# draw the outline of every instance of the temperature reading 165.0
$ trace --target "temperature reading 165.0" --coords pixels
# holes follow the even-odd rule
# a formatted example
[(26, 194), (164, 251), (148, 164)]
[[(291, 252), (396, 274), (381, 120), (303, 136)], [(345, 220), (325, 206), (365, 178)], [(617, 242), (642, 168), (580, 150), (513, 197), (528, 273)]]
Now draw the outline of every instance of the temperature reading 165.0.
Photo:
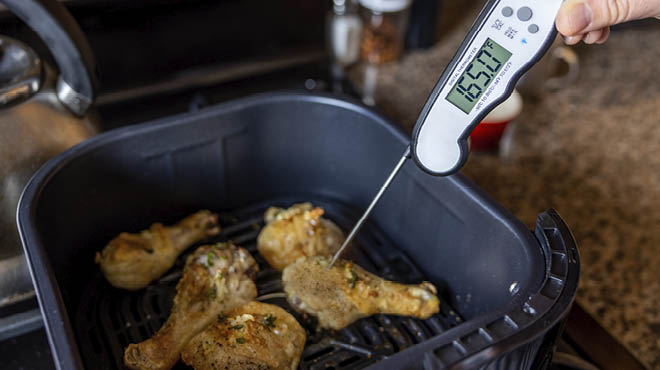
[(489, 38), (488, 38), (459, 79), (446, 98), (450, 102), (466, 113), (469, 114), (481, 96), (488, 88), (495, 78), (502, 67), (510, 58), (512, 53), (507, 50)]

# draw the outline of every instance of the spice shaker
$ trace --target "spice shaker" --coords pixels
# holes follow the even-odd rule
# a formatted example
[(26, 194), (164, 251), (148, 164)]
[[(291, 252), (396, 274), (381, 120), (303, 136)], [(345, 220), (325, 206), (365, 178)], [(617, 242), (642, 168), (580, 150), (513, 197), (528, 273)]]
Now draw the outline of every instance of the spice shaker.
[(412, 0), (360, 0), (360, 14), (363, 24), (360, 53), (360, 56), (363, 61), (374, 64), (381, 64), (393, 61), (399, 58), (403, 50), (405, 41), (406, 31), (409, 15), (409, 10)]
[(358, 61), (359, 57), (360, 43), (360, 35), (362, 27), (361, 19), (357, 13), (357, 0), (333, 0), (332, 4), (332, 8), (327, 18), (327, 31), (329, 51), (333, 62), (345, 68)]

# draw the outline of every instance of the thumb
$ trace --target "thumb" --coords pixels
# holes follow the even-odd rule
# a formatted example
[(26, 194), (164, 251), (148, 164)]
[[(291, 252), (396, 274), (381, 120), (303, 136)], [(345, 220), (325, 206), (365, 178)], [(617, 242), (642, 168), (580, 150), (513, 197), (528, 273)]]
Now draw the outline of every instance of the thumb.
[(588, 32), (602, 29), (606, 27), (628, 21), (660, 16), (660, 0), (566, 0), (559, 11), (556, 22), (557, 29), (563, 36), (572, 36), (584, 34)]

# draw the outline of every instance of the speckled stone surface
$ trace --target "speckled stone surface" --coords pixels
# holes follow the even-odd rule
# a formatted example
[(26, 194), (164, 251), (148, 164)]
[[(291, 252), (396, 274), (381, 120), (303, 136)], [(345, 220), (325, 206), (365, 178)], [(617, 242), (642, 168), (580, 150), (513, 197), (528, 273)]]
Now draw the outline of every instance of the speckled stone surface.
[[(546, 95), (540, 102), (528, 101), (511, 134), (511, 146), (505, 155), (494, 153), (473, 153), (463, 172), (532, 228), (538, 214), (549, 208), (556, 208), (573, 231), (581, 252), (582, 266), (578, 301), (643, 363), (652, 369), (660, 369), (660, 38), (660, 23), (652, 25), (623, 29), (613, 33), (610, 41), (602, 46), (580, 46), (575, 49), (580, 57), (582, 68), (578, 81), (558, 92)], [(467, 12), (465, 21), (457, 21), (437, 46), (426, 51), (409, 54), (398, 63), (381, 68), (378, 77), (377, 105), (406, 128), (411, 128), (421, 107), (440, 73), (457, 47), (479, 8)]]

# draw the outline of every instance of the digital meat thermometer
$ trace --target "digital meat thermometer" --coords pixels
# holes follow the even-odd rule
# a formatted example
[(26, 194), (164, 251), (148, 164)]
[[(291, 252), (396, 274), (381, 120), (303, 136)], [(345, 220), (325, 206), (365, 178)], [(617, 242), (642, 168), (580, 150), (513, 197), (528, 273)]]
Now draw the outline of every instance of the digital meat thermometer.
[(556, 37), (555, 19), (564, 0), (490, 0), (481, 12), (455, 55), (431, 93), (414, 127), (412, 142), (367, 209), (331, 261), (331, 267), (354, 237), (407, 159), (412, 158), (420, 168), (431, 175), (444, 176), (457, 172), (466, 162), (468, 154), (467, 138), (472, 131), (490, 111), (510, 96), (519, 78), (537, 62), (547, 51)]

